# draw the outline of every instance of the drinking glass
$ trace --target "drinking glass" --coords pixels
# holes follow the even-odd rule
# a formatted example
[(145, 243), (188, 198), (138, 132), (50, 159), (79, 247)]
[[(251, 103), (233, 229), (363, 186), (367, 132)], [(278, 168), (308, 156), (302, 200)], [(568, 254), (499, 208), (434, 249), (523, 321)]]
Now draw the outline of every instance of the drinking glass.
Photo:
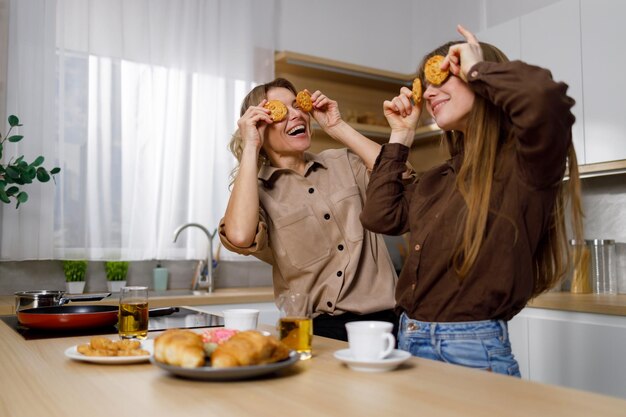
[(148, 287), (142, 286), (128, 286), (121, 288), (120, 294), (118, 332), (121, 339), (146, 339), (148, 334), (148, 322), (149, 318), (148, 301)]
[(301, 360), (311, 359), (312, 353), (312, 348), (313, 326), (311, 310), (308, 295), (303, 293), (291, 292), (287, 292), (280, 295), (277, 300), (277, 304), (280, 314), (278, 329), (279, 337), (282, 342), (291, 349), (298, 352)]

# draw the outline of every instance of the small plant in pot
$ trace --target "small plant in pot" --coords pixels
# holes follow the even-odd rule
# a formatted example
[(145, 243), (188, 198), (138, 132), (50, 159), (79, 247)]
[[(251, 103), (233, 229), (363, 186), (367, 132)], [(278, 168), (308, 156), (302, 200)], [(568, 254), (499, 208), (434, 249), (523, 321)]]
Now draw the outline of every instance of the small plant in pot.
[(66, 283), (66, 292), (73, 294), (84, 293), (86, 272), (87, 270), (87, 261), (83, 260), (65, 260), (63, 263), (63, 267)]
[(129, 263), (126, 261), (106, 261), (105, 264), (105, 268), (108, 290), (111, 292), (119, 292), (122, 287), (126, 286), (126, 280), (128, 269)]

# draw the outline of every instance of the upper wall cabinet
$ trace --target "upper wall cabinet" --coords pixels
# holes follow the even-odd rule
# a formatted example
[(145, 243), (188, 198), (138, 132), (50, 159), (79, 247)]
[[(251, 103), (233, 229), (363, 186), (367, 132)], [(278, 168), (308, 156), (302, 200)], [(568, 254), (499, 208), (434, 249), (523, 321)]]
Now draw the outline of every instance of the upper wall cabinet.
[(626, 3), (609, 0), (564, 0), (557, 2), (547, 2), (545, 7), (538, 8), (519, 17), (488, 28), (478, 34), (479, 39), (492, 43), (499, 47), (512, 59), (518, 59), (550, 69), (555, 79), (565, 81), (569, 86), (568, 94), (577, 101), (572, 111), (577, 119), (573, 129), (573, 139), (579, 161), (581, 174), (589, 176), (610, 173), (626, 172), (626, 118), (623, 113), (623, 99), (626, 95), (626, 80), (622, 74), (626, 58), (620, 54), (622, 40), (626, 38), (626, 30), (621, 21), (626, 14)]
[(583, 110), (583, 91), (581, 46), (580, 41), (580, 13), (578, 1), (565, 0), (537, 10), (522, 16), (520, 20), (521, 44), (521, 59), (529, 63), (547, 68), (551, 71), (554, 79), (569, 84), (568, 95), (574, 99), (576, 103), (572, 110), (576, 120), (572, 130), (575, 149), (580, 163), (586, 163), (585, 140), (584, 128), (585, 122)]
[(625, 75), (626, 57), (623, 52), (626, 38), (626, 27), (623, 22), (626, 15), (626, 2), (611, 0), (581, 0), (582, 70), (584, 77), (583, 91), (584, 95), (585, 137), (585, 163), (594, 163), (626, 159), (626, 107), (624, 103), (626, 95), (626, 79)]

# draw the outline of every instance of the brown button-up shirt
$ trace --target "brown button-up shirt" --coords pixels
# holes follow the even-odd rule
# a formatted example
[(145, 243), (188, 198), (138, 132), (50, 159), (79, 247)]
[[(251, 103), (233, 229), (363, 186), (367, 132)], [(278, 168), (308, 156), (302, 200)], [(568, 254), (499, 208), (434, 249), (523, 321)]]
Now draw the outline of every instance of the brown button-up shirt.
[(475, 65), (470, 72), (469, 85), (474, 91), (504, 110), (509, 115), (514, 142), (503, 147), (498, 153), (490, 204), (490, 210), (483, 243), (475, 264), (467, 276), (461, 281), (451, 265), (452, 256), (462, 233), (466, 205), (455, 184), (463, 155), (456, 155), (448, 162), (425, 173), (416, 183), (404, 187), (400, 178), (409, 150), (406, 146), (395, 144), (384, 145), (371, 176), (367, 192), (367, 200), (361, 217), (366, 229), (388, 234), (399, 234), (410, 231), (410, 250), (399, 278), (396, 294), (398, 307), (412, 319), (435, 322), (452, 322), (494, 319), (510, 319), (524, 307), (531, 296), (533, 287), (533, 258), (539, 243), (546, 235), (557, 193), (557, 186), (564, 174), (567, 149), (571, 141), (571, 127), (575, 119), (570, 111), (574, 101), (566, 95), (567, 85), (553, 81), (547, 70), (517, 62), (502, 64), (483, 62)]
[(272, 264), (274, 292), (276, 297), (288, 290), (308, 293), (314, 317), (322, 313), (337, 315), (347, 312), (365, 314), (393, 308), (395, 304), (394, 293), (397, 276), (382, 236), (365, 230), (359, 220), (369, 175), (365, 166), (359, 157), (346, 149), (330, 149), (317, 154), (304, 153), (307, 161), (305, 175), (301, 176), (292, 170), (263, 166), (259, 173), (260, 216), (255, 241), (249, 248), (236, 247), (225, 237), (223, 219), (220, 225), (220, 239), (227, 249), (245, 255), (251, 255)]

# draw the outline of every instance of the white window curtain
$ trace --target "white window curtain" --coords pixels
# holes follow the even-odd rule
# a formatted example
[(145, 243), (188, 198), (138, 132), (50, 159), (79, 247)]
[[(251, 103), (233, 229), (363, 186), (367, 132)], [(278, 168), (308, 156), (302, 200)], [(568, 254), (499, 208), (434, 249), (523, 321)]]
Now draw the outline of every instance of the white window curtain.
[(11, 0), (10, 5), (9, 59), (6, 113), (18, 115), (24, 126), (19, 129), (24, 138), (16, 152), (32, 159), (38, 155), (46, 156), (45, 167), (61, 166), (55, 183), (28, 185), (30, 199), (18, 209), (2, 206), (0, 260), (87, 258), (92, 260), (197, 259), (205, 257), (209, 240), (198, 229), (187, 229), (175, 245), (172, 241), (175, 228), (184, 223), (196, 222), (213, 231), (224, 212), (228, 196), (229, 174), (235, 163), (226, 146), (236, 126), (241, 100), (254, 85), (274, 78), (274, 0)]

